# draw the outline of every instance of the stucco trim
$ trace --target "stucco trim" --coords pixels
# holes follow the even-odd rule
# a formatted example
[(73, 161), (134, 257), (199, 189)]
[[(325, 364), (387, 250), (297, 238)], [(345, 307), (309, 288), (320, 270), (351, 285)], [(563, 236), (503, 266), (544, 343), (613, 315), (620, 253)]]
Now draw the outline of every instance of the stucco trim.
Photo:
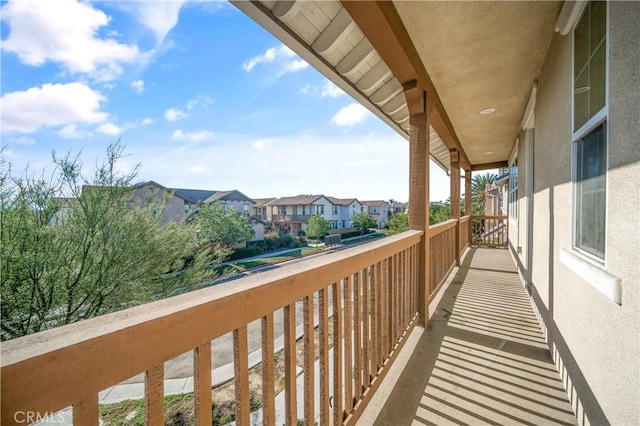
[(621, 279), (614, 276), (583, 259), (570, 251), (565, 249), (561, 249), (559, 254), (560, 262), (589, 284), (617, 304), (621, 306)]

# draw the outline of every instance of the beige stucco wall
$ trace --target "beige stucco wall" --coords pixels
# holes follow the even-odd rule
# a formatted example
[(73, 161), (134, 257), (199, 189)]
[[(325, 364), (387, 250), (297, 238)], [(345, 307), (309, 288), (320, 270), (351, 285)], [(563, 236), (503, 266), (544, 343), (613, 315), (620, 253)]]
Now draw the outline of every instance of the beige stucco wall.
[(140, 187), (136, 188), (134, 192), (133, 201), (142, 207), (147, 207), (147, 200), (157, 200), (156, 202), (161, 206), (166, 202), (163, 214), (163, 222), (166, 223), (170, 221), (180, 221), (185, 217), (184, 200), (150, 182)]
[[(575, 386), (580, 402), (573, 396), (574, 407), (578, 408), (580, 421), (583, 408), (592, 423), (640, 424), (640, 236), (639, 232), (640, 178), (640, 52), (636, 45), (639, 39), (640, 2), (611, 2), (609, 6), (609, 111), (608, 116), (609, 166), (607, 174), (607, 208), (606, 261), (602, 268), (607, 274), (621, 279), (622, 301), (620, 306), (588, 283), (586, 278), (560, 259), (560, 252), (576, 253), (572, 248), (572, 186), (571, 75), (572, 48), (571, 35), (563, 36), (555, 33), (541, 72), (535, 113), (533, 242), (531, 273), (535, 296), (550, 334), (552, 349), (557, 350), (562, 360), (556, 361), (570, 374), (569, 387)], [(519, 176), (523, 184), (525, 171), (521, 168)], [(519, 158), (519, 166), (526, 164)]]

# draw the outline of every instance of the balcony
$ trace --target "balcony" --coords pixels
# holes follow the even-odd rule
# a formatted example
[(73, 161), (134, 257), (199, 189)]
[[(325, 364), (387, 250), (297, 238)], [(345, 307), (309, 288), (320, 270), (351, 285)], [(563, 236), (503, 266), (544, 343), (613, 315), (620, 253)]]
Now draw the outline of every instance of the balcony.
[(295, 214), (288, 214), (284, 215), (280, 214), (276, 215), (274, 214), (272, 217), (272, 221), (277, 222), (277, 221), (296, 222), (307, 223), (310, 217), (310, 215)]
[[(2, 343), (2, 423), (16, 424), (16, 413), (52, 413), (72, 405), (74, 425), (98, 424), (99, 393), (139, 373), (144, 373), (145, 424), (155, 425), (164, 423), (164, 362), (193, 350), (193, 385), (196, 423), (211, 425), (212, 341), (230, 332), (233, 336), (233, 359), (237, 424), (296, 424), (299, 418), (307, 424), (354, 424), (363, 415), (362, 423), (398, 424), (452, 422), (522, 422), (571, 424), (576, 423), (537, 322), (507, 250), (468, 247), (472, 218), (466, 217), (429, 227), (430, 256), (428, 289), (419, 285), (421, 231), (410, 231), (354, 248), (308, 260), (236, 281)], [(262, 368), (262, 407), (258, 413), (249, 413), (249, 349), (248, 328), (260, 328)], [(284, 395), (274, 395), (274, 337), (284, 338)], [(431, 302), (429, 328), (418, 326), (421, 302)], [(303, 363), (296, 362), (296, 340), (303, 339)], [(282, 310), (282, 328), (274, 328), (274, 317)], [(465, 253), (460, 267), (456, 267), (459, 253)]]

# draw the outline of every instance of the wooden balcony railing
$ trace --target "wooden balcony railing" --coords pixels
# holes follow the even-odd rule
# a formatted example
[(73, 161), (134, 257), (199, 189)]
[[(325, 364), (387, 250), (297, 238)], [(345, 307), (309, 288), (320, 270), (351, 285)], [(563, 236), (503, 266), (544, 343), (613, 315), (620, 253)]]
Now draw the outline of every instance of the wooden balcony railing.
[(432, 300), (435, 295), (450, 271), (455, 266), (457, 257), (455, 247), (455, 240), (456, 234), (455, 230), (457, 221), (454, 218), (449, 220), (435, 225), (430, 226), (430, 231), (431, 257), (430, 261), (429, 300)]
[(276, 215), (273, 215), (271, 220), (275, 222), (280, 221), (291, 221), (308, 222), (310, 215), (296, 214), (287, 214), (285, 215), (280, 214)]
[(471, 216), (468, 215), (461, 218), (460, 217), (459, 241), (459, 245), (460, 253), (461, 255), (469, 244), (470, 238), (470, 232)]
[[(416, 320), (418, 287), (417, 266), (421, 231), (410, 231), (340, 252), (333, 253), (234, 281), (2, 343), (1, 378), (2, 425), (16, 424), (16, 413), (52, 413), (72, 405), (74, 425), (98, 424), (98, 392), (145, 371), (145, 417), (148, 425), (164, 424), (164, 362), (193, 349), (194, 359), (194, 404), (196, 423), (210, 426), (212, 413), (211, 341), (229, 332), (233, 333), (236, 424), (248, 426), (250, 417), (247, 325), (258, 319), (262, 325), (262, 388), (264, 424), (275, 424), (274, 365), (274, 311), (284, 309), (285, 425), (295, 425), (300, 417), (307, 424), (353, 424), (375, 391)], [(303, 308), (304, 348), (304, 413), (297, 413), (296, 358), (296, 303), (301, 299)], [(451, 231), (456, 221), (439, 226), (431, 245), (444, 254), (438, 264), (440, 278), (451, 259)], [(318, 345), (315, 344), (314, 309), (318, 311)], [(313, 391), (316, 382), (319, 386), (319, 396)], [(319, 375), (314, 370), (316, 361), (319, 365)], [(330, 389), (330, 374), (334, 382)]]
[(508, 229), (507, 216), (471, 216), (471, 244), (477, 246), (500, 247), (507, 247), (508, 241)]

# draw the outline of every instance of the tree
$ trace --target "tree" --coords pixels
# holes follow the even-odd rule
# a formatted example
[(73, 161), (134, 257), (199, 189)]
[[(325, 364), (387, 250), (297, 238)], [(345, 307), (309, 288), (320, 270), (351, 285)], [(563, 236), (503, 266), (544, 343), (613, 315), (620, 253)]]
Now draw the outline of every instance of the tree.
[(291, 226), (288, 222), (284, 221), (277, 221), (273, 223), (273, 227), (274, 229), (277, 233), (278, 237), (284, 237), (285, 235), (289, 235), (291, 231)]
[(485, 189), (487, 185), (495, 183), (496, 175), (491, 173), (488, 173), (483, 175), (475, 175), (472, 180), (472, 186), (471, 190), (472, 200), (472, 213), (475, 215), (480, 215), (484, 214)]
[(359, 212), (357, 213), (353, 213), (351, 218), (353, 225), (356, 229), (360, 230), (362, 236), (371, 228), (377, 228), (377, 223), (373, 216), (367, 212)]
[(445, 221), (450, 219), (450, 206), (447, 202), (444, 206), (440, 205), (430, 204), (430, 211), (429, 224), (434, 225)]
[(306, 233), (307, 237), (314, 239), (319, 239), (324, 237), (328, 233), (331, 228), (330, 222), (321, 215), (317, 214), (310, 217), (308, 223)]
[[(160, 222), (162, 215), (149, 209), (143, 209), (130, 203), (133, 193), (131, 186), (137, 170), (125, 175), (116, 174), (116, 162), (122, 157), (123, 147), (116, 143), (107, 147), (107, 160), (99, 166), (91, 180), (81, 174), (82, 164), (69, 154), (63, 158), (53, 156), (56, 169), (48, 179), (26, 173), (20, 177), (13, 177), (6, 170), (2, 173), (0, 245), (1, 338), (5, 340), (99, 315), (153, 299), (183, 285), (208, 279), (213, 273), (202, 268), (208, 257), (208, 252), (194, 253), (193, 227), (175, 223), (163, 226)], [(184, 260), (190, 256), (189, 266)]]
[(389, 229), (391, 234), (396, 234), (410, 230), (409, 229), (409, 221), (408, 214), (404, 213), (397, 213), (392, 215), (388, 223)]
[(200, 208), (192, 223), (197, 227), (197, 240), (199, 244), (219, 246), (230, 248), (238, 244), (248, 241), (254, 236), (255, 232), (248, 222), (247, 218), (234, 209), (230, 209), (227, 213), (218, 203), (209, 203)]

